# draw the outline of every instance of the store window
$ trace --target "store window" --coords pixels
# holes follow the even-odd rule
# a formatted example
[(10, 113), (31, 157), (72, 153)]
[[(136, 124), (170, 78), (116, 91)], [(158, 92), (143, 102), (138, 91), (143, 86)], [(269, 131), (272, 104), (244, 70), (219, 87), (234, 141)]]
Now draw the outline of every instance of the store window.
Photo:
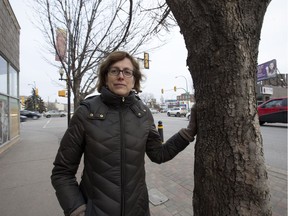
[(12, 139), (17, 136), (19, 135), (20, 131), (20, 126), (19, 119), (20, 119), (18, 99), (16, 99), (10, 98), (10, 139)]
[(18, 80), (18, 74), (16, 70), (11, 66), (9, 66), (9, 89), (10, 87), (9, 95), (13, 97), (18, 97), (18, 84), (17, 86)]
[(8, 98), (2, 95), (0, 95), (0, 145), (8, 141), (9, 136), (8, 129)]
[(0, 93), (7, 94), (7, 82), (8, 84), (7, 79), (8, 81), (7, 76), (8, 78), (7, 73), (8, 75), (7, 70), (7, 62), (4, 58), (0, 56)]

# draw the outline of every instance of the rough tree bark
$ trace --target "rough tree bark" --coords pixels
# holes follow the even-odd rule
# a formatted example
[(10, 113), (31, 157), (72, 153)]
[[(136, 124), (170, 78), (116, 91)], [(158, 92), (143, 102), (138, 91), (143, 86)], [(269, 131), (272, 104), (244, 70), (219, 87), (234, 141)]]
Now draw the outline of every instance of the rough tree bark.
[(257, 55), (263, 18), (270, 0), (253, 1), (249, 0), (239, 0), (235, 1), (227, 0), (166, 0), (177, 21), (184, 38), (188, 52), (187, 63), (194, 82), (197, 111), (198, 133), (195, 148), (195, 163), (194, 176), (195, 185), (193, 195), (193, 203), (194, 215), (212, 216), (235, 215), (271, 215), (270, 196), (267, 180), (267, 173), (264, 161), (262, 139), (257, 115), (255, 86), (256, 82)]

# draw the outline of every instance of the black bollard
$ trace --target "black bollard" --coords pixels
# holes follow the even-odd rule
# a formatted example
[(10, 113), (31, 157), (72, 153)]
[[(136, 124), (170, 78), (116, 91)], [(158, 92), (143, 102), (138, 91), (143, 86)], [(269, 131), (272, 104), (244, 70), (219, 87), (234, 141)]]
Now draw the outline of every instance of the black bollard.
[(163, 126), (162, 121), (158, 121), (158, 131), (160, 135), (162, 142), (163, 144), (164, 140), (163, 131)]

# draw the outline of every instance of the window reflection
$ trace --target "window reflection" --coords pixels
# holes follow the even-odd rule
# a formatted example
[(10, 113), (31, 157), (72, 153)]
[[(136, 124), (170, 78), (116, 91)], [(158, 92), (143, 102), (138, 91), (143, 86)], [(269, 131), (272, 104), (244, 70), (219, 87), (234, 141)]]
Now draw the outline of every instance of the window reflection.
[(8, 75), (7, 70), (7, 64), (6, 60), (2, 57), (0, 55), (0, 93), (8, 94), (7, 93), (7, 73)]
[(20, 134), (20, 125), (19, 120), (20, 118), (19, 113), (19, 109), (18, 100), (16, 99), (12, 99), (11, 97), (10, 102), (10, 139), (12, 139)]
[(0, 95), (0, 145), (8, 141), (8, 101), (7, 97)]
[(9, 95), (13, 97), (18, 97), (17, 90), (18, 89), (17, 82), (18, 78), (17, 80), (17, 72), (11, 65), (9, 68), (9, 74), (10, 90)]

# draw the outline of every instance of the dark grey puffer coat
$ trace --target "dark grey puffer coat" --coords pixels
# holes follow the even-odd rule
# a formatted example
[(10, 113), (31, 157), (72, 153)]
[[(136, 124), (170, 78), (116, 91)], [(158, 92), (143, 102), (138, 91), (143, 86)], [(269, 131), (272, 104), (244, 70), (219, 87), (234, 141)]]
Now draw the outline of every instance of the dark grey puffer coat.
[[(177, 133), (164, 144), (162, 144), (160, 135), (155, 127), (153, 118), (150, 111), (134, 93), (124, 98), (115, 95), (105, 88), (101, 91), (101, 96), (96, 96), (85, 100), (76, 111), (66, 132), (63, 137), (55, 160), (51, 178), (59, 202), (64, 211), (65, 215), (69, 215), (77, 208), (81, 205), (86, 203), (87, 207), (85, 216), (149, 216), (149, 202), (147, 189), (145, 179), (145, 174), (144, 157), (146, 153), (153, 162), (160, 163), (170, 160), (186, 147), (189, 143)], [(84, 154), (84, 168), (80, 185), (78, 185), (75, 177), (80, 161), (82, 154)]]

